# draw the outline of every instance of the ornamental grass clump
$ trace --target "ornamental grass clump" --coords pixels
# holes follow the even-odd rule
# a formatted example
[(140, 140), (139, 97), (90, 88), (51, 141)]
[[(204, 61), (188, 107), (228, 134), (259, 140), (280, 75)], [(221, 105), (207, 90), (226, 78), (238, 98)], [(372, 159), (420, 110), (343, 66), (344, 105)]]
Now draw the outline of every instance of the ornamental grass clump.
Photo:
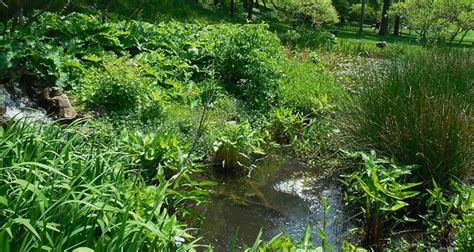
[(194, 201), (199, 202), (205, 192), (195, 189), (194, 180), (189, 179), (190, 167), (178, 162), (166, 164), (179, 166), (173, 178), (166, 178), (163, 166), (156, 166), (155, 183), (149, 184), (141, 171), (143, 165), (123, 142), (108, 142), (102, 137), (91, 134), (78, 125), (61, 126), (53, 124), (39, 125), (29, 124), (22, 121), (10, 121), (6, 127), (0, 127), (0, 251), (36, 251), (40, 250), (71, 251), (80, 248), (84, 251), (165, 251), (190, 250), (196, 240), (190, 236), (186, 227), (178, 218), (186, 214), (185, 202)]
[(419, 168), (413, 171), (414, 181), (425, 181), (428, 186), (433, 178), (442, 185), (447, 186), (450, 177), (455, 177), (462, 180), (467, 178), (472, 173), (473, 149), (472, 106), (473, 100), (474, 54), (472, 50), (454, 50), (444, 51), (439, 49), (435, 51), (408, 53), (403, 57), (385, 62), (382, 67), (373, 69), (371, 77), (367, 79), (366, 85), (349, 110), (347, 127), (357, 143), (361, 144), (368, 148), (373, 148), (387, 155), (393, 155), (404, 164), (416, 164)]

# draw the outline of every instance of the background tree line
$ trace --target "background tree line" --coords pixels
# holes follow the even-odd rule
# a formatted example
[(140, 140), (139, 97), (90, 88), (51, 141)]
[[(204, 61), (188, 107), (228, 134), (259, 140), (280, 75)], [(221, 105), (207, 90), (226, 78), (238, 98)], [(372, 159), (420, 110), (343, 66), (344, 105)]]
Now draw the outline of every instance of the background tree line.
[[(36, 1), (24, 0), (0, 0), (0, 18), (5, 26), (10, 19), (10, 26), (14, 30), (18, 24), (24, 24), (32, 21), (37, 16), (46, 11), (67, 13), (80, 10), (84, 11), (91, 10), (117, 14), (131, 19), (142, 17), (153, 19), (164, 10), (174, 8), (178, 9), (184, 6), (195, 8), (193, 5), (206, 6), (225, 13), (230, 18), (245, 18), (250, 21), (254, 18), (255, 10), (270, 11), (282, 20), (290, 22), (295, 29), (298, 25), (304, 27), (310, 26), (316, 31), (324, 25), (338, 23), (343, 25), (358, 24), (360, 34), (364, 29), (364, 25), (370, 25), (378, 30), (379, 35), (384, 36), (390, 33), (399, 37), (401, 28), (405, 27), (417, 34), (420, 41), (426, 43), (453, 42), (457, 39), (460, 44), (464, 38), (474, 28), (474, 1), (470, 0), (236, 0), (111, 0), (40, 0)], [(29, 17), (28, 22), (25, 17)]]

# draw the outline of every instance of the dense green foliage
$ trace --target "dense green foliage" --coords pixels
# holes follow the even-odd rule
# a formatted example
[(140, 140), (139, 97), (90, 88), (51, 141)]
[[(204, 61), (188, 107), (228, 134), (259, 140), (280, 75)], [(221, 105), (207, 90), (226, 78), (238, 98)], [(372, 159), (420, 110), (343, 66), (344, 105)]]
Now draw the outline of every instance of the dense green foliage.
[[(10, 123), (4, 129), (0, 128), (1, 171), (0, 175), (1, 203), (0, 209), (1, 243), (2, 251), (25, 251), (39, 249), (49, 249), (62, 250), (89, 247), (99, 251), (107, 251), (120, 249), (162, 251), (172, 251), (177, 249), (175, 237), (183, 237), (189, 241), (182, 249), (186, 250), (192, 247), (193, 238), (189, 235), (186, 227), (178, 221), (177, 216), (187, 216), (186, 201), (201, 202), (205, 192), (195, 186), (201, 182), (191, 180), (189, 176), (195, 169), (191, 163), (185, 163), (176, 138), (156, 136), (134, 136), (135, 141), (141, 141), (140, 147), (149, 149), (144, 153), (138, 149), (132, 149), (130, 141), (119, 142), (107, 141), (99, 136), (88, 133), (88, 129), (78, 125), (60, 126), (51, 124), (38, 126), (19, 121)], [(155, 153), (161, 153), (160, 162), (150, 170), (148, 163)], [(142, 142), (151, 141), (159, 141), (158, 145), (145, 146)], [(144, 171), (148, 171), (144, 177), (140, 174)]]
[(265, 30), (265, 27), (260, 25), (247, 25), (240, 28), (232, 29), (234, 27), (228, 27), (221, 29), (215, 39), (215, 49), (217, 73), (224, 83), (227, 90), (251, 103), (258, 104), (267, 103), (271, 101), (274, 92), (277, 88), (283, 72), (281, 65), (285, 59), (283, 53), (278, 37), (271, 33)]
[[(363, 245), (373, 250), (414, 248), (412, 244), (393, 233), (409, 228), (420, 228), (424, 239), (414, 242), (418, 248), (453, 248), (471, 252), (474, 221), (474, 192), (472, 188), (472, 115), (474, 64), (472, 49), (423, 48), (414, 35), (399, 37), (380, 37), (370, 30), (357, 36), (354, 27), (328, 26), (339, 21), (346, 24), (360, 20), (361, 4), (354, 0), (194, 1), (188, 0), (144, 1), (42, 1), (0, 0), (0, 92), (9, 92), (14, 99), (25, 99), (35, 107), (43, 107), (41, 95), (51, 87), (57, 87), (70, 98), (73, 106), (85, 120), (76, 122), (64, 121), (44, 124), (2, 117), (9, 99), (0, 98), (0, 251), (93, 249), (97, 251), (186, 251), (196, 249), (199, 241), (189, 227), (199, 221), (193, 207), (204, 202), (209, 194), (205, 187), (214, 183), (206, 180), (224, 172), (239, 181), (244, 176), (252, 176), (257, 158), (264, 157), (269, 149), (285, 146), (289, 154), (308, 164), (308, 171), (337, 176), (342, 173), (342, 185), (348, 207), (356, 214), (348, 219), (358, 224)], [(391, 7), (390, 20), (397, 15), (426, 42), (453, 41), (467, 35), (472, 26), (472, 3), (468, 1), (407, 1)], [(326, 198), (321, 197), (323, 218), (318, 229), (322, 243), (313, 244), (309, 226), (300, 240), (284, 233), (267, 242), (259, 236), (251, 247), (243, 246), (246, 251), (302, 250), (319, 251), (331, 249), (326, 232), (327, 215), (331, 207)], [(367, 1), (365, 11), (366, 24), (381, 19), (381, 1)], [(355, 251), (358, 247), (346, 242), (335, 245), (345, 251)], [(339, 153), (375, 149), (369, 154), (358, 153), (349, 158)], [(386, 39), (385, 47), (375, 43)]]
[(460, 0), (456, 1), (446, 0), (409, 0), (397, 3), (394, 11), (403, 16), (411, 29), (415, 30), (423, 42), (437, 43), (445, 41), (453, 42), (458, 35), (462, 41), (469, 32), (474, 29), (474, 2), (467, 0)]
[(432, 51), (404, 57), (400, 60), (391, 61), (387, 64), (375, 68), (370, 76), (364, 89), (354, 102), (358, 104), (350, 113), (351, 120), (347, 125), (359, 142), (388, 154), (392, 154), (404, 164), (416, 164), (420, 167), (412, 172), (419, 181), (423, 180), (430, 183), (432, 177), (441, 185), (447, 185), (447, 178), (453, 177), (463, 180), (467, 179), (471, 172), (472, 156), (472, 146), (471, 123), (473, 88), (473, 56), (472, 51), (459, 51), (437, 52)]

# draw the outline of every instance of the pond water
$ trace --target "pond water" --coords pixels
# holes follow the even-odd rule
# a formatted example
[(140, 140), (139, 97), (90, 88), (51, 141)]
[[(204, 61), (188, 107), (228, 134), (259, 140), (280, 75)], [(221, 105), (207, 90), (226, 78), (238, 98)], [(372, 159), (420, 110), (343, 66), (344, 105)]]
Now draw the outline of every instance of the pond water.
[(326, 231), (328, 235), (329, 242), (334, 245), (336, 252), (348, 229), (347, 218), (344, 214), (341, 189), (336, 177), (328, 176), (318, 172), (318, 168), (309, 168), (297, 160), (283, 153), (279, 153), (270, 156), (258, 164), (249, 178), (217, 178), (218, 185), (214, 188), (215, 192), (212, 202), (201, 209), (206, 219), (199, 235), (203, 237), (200, 243), (212, 245), (216, 251), (228, 251), (234, 239), (238, 237), (236, 247), (242, 249), (242, 242), (249, 245), (253, 244), (261, 229), (263, 230), (263, 239), (268, 240), (278, 234), (283, 230), (295, 239), (300, 239), (305, 229), (306, 225), (310, 225), (314, 242), (319, 245), (318, 225), (322, 225), (323, 215), (322, 196), (327, 198), (331, 206), (328, 216)]

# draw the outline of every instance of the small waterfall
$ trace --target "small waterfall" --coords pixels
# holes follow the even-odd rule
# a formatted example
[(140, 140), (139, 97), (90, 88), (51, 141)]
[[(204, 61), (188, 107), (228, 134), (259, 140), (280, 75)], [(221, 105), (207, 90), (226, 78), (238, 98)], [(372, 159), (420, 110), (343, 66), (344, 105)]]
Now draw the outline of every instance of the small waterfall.
[(6, 90), (4, 86), (0, 85), (0, 106), (3, 106), (6, 110), (3, 116), (7, 118), (23, 119), (36, 122), (43, 123), (51, 122), (51, 120), (44, 109), (37, 107), (36, 109), (35, 103), (30, 100), (30, 98), (25, 95), (19, 95), (18, 97), (14, 97)]

